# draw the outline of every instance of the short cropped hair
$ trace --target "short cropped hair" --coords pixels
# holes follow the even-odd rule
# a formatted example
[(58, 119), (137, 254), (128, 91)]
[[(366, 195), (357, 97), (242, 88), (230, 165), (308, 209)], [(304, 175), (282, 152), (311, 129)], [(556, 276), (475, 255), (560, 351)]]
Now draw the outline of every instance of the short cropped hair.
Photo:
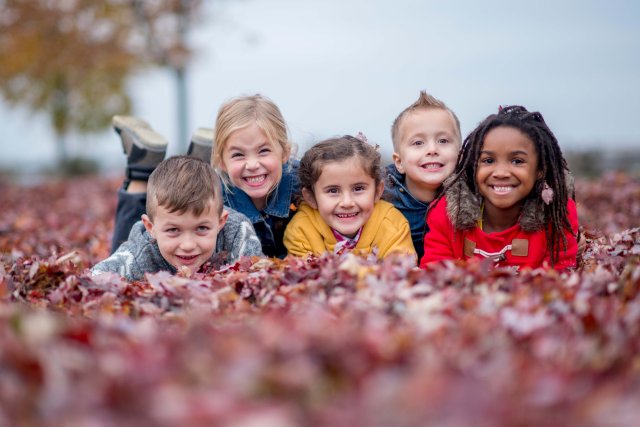
[(461, 143), (461, 133), (460, 122), (456, 114), (442, 101), (434, 97), (423, 90), (420, 93), (419, 97), (416, 101), (401, 112), (394, 121), (391, 129), (394, 151), (398, 151), (399, 128), (405, 116), (417, 110), (438, 109), (444, 110), (450, 113), (455, 123), (455, 128), (457, 132), (458, 142)]
[(212, 200), (217, 211), (221, 216), (223, 207), (221, 196), (222, 191), (219, 177), (208, 163), (198, 158), (189, 156), (173, 156), (162, 161), (151, 174), (148, 183), (146, 209), (148, 217), (153, 221), (158, 205), (172, 213), (177, 212), (181, 214), (189, 212), (197, 216), (202, 214)]

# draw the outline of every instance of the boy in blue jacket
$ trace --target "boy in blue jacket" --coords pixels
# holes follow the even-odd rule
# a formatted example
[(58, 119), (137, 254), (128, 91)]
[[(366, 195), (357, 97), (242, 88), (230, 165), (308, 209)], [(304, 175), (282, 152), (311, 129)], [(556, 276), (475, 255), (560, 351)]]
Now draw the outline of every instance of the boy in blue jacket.
[(418, 100), (402, 111), (394, 121), (392, 126), (393, 156), (393, 163), (386, 167), (386, 186), (383, 198), (392, 203), (409, 221), (413, 243), (420, 260), (424, 254), (424, 236), (426, 232), (426, 211), (444, 180), (453, 172), (461, 145), (460, 123), (455, 113), (441, 101), (421, 90)]

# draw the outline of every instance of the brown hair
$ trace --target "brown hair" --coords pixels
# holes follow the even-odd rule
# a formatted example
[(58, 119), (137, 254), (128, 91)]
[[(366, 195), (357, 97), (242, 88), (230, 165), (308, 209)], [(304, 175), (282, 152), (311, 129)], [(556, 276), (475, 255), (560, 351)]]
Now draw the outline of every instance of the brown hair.
[(376, 186), (382, 181), (381, 165), (381, 156), (376, 147), (355, 137), (348, 135), (340, 137), (328, 139), (318, 143), (307, 150), (300, 161), (298, 172), (301, 189), (307, 189), (313, 193), (313, 187), (321, 175), (323, 166), (331, 162), (339, 162), (357, 156), (361, 161), (363, 167), (367, 174), (375, 180)]
[(398, 151), (398, 135), (400, 126), (404, 117), (408, 114), (421, 109), (441, 109), (450, 113), (455, 123), (455, 128), (457, 132), (458, 142), (461, 142), (461, 136), (460, 121), (456, 115), (445, 103), (429, 94), (423, 90), (419, 93), (419, 97), (416, 101), (401, 112), (393, 122), (391, 130), (394, 151)]
[(254, 123), (263, 131), (271, 144), (280, 146), (284, 154), (290, 154), (292, 146), (288, 136), (286, 124), (280, 110), (275, 103), (266, 97), (257, 94), (252, 96), (244, 96), (233, 98), (222, 105), (218, 112), (215, 126), (214, 145), (212, 151), (211, 164), (220, 174), (225, 184), (229, 183), (227, 174), (221, 171), (222, 158), (224, 149), (229, 138), (233, 132), (246, 127)]
[(223, 204), (221, 198), (221, 188), (220, 179), (210, 165), (201, 159), (189, 156), (173, 156), (162, 161), (150, 175), (148, 183), (146, 209), (148, 217), (153, 220), (158, 205), (162, 206), (172, 213), (176, 212), (181, 213), (190, 212), (197, 216), (201, 215), (207, 207), (209, 202), (213, 200), (218, 213), (222, 214)]

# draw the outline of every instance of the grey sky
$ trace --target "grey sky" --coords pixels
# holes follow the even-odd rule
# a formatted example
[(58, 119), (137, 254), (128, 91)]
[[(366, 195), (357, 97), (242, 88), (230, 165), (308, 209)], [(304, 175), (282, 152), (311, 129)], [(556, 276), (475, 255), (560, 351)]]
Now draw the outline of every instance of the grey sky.
[[(213, 126), (219, 104), (233, 96), (259, 92), (273, 99), (280, 107), (296, 141), (304, 148), (310, 143), (331, 135), (361, 132), (390, 151), (389, 127), (397, 114), (415, 99), (422, 88), (445, 101), (460, 116), (464, 135), (501, 104), (521, 104), (541, 112), (565, 149), (606, 146), (633, 147), (640, 142), (640, 23), (640, 2), (630, 0), (594, 1), (511, 1), (489, 0), (478, 1), (280, 0), (244, 0), (212, 3), (205, 12), (203, 24), (192, 34), (197, 56), (189, 74), (191, 126)], [(0, 114), (4, 120), (0, 133), (3, 154), (0, 166), (29, 158), (44, 162), (53, 157), (53, 138), (44, 118), (0, 105)], [(136, 114), (146, 118), (158, 131), (175, 141), (173, 81), (166, 71), (152, 71), (131, 80)], [(108, 132), (99, 136), (74, 136), (73, 141), (77, 153), (99, 155), (106, 165), (117, 166), (123, 162), (115, 134)], [(25, 146), (36, 148), (27, 154)]]

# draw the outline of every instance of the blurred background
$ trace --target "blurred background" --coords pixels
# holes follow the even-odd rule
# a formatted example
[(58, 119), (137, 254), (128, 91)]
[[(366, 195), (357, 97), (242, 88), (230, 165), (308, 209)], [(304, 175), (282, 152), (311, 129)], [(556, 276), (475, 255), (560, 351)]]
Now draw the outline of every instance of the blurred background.
[(123, 172), (125, 161), (118, 137), (109, 127), (112, 114), (132, 114), (142, 117), (170, 141), (169, 154), (184, 153), (191, 133), (196, 127), (213, 127), (217, 111), (222, 102), (237, 95), (260, 93), (271, 98), (280, 107), (300, 153), (316, 141), (330, 136), (361, 131), (373, 142), (381, 145), (384, 156), (391, 154), (390, 125), (399, 112), (414, 101), (422, 88), (444, 101), (459, 115), (464, 136), (500, 105), (519, 104), (541, 112), (559, 140), (576, 174), (591, 177), (613, 168), (640, 174), (640, 2), (629, 0), (502, 1), (352, 0), (58, 0), (0, 0), (0, 168), (2, 176), (34, 177), (54, 173), (92, 171), (115, 175)]

